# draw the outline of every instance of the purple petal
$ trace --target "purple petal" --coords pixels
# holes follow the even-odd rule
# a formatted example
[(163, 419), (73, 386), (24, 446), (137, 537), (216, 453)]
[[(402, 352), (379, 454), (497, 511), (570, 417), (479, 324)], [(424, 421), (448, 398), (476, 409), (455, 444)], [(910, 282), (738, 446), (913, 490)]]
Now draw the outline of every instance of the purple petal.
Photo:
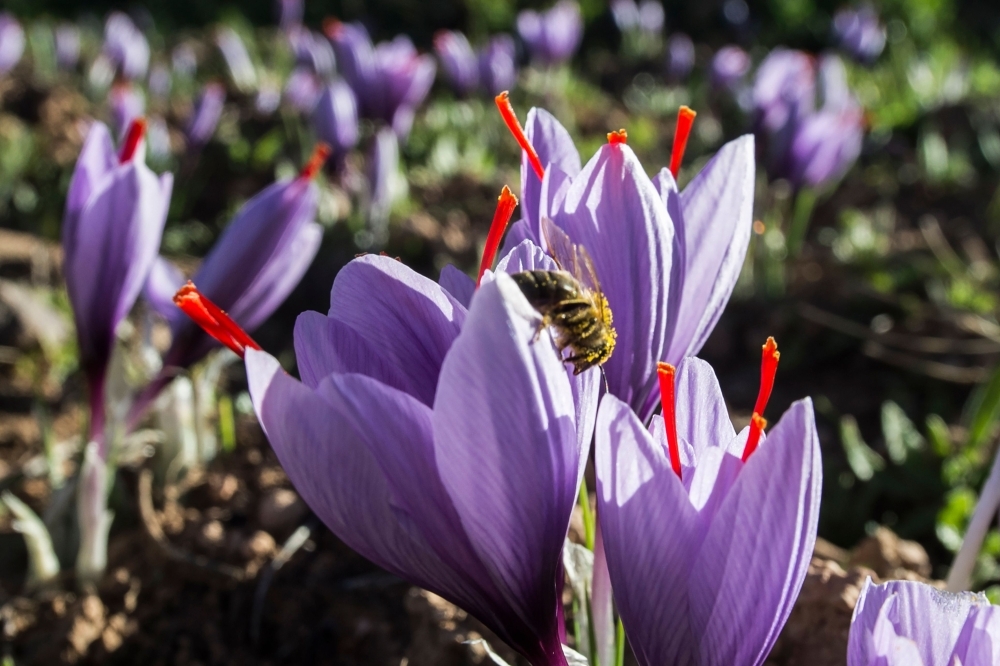
[(862, 110), (855, 106), (842, 111), (832, 111), (822, 110), (809, 116), (797, 125), (792, 140), (788, 156), (790, 178), (797, 184), (812, 187), (823, 187), (841, 178), (855, 162), (861, 153), (864, 132)]
[(492, 38), (486, 47), (482, 49), (478, 56), (479, 75), (481, 84), (488, 94), (495, 96), (505, 90), (509, 90), (515, 85), (517, 77), (517, 68), (515, 60), (516, 51), (513, 39), (508, 35), (499, 35)]
[(189, 120), (186, 131), (189, 143), (196, 148), (203, 146), (212, 138), (222, 114), (226, 98), (225, 89), (220, 83), (210, 83), (205, 85), (199, 97), (192, 115)]
[(668, 318), (669, 283), (673, 250), (673, 225), (661, 198), (629, 146), (607, 144), (599, 150), (570, 186), (562, 206), (553, 219), (573, 240), (589, 250), (602, 288), (609, 302), (618, 336), (615, 351), (604, 367), (610, 392), (640, 410), (657, 388), (656, 363), (663, 359), (673, 323)]
[(460, 270), (452, 264), (448, 264), (443, 268), (439, 277), (439, 284), (453, 296), (460, 303), (468, 309), (476, 289), (475, 281), (465, 273)]
[(479, 74), (476, 56), (467, 38), (462, 33), (455, 31), (442, 31), (435, 36), (434, 46), (444, 72), (456, 93), (463, 96), (467, 95), (476, 89), (479, 84)]
[(821, 458), (811, 402), (807, 399), (795, 402), (743, 468), (715, 516), (690, 572), (690, 619), (698, 638), (701, 663), (709, 664), (762, 664), (785, 622), (804, 580), (815, 542), (822, 480)]
[(118, 164), (118, 159), (109, 130), (103, 123), (94, 122), (91, 126), (78, 158), (68, 189), (62, 232), (62, 243), (68, 264), (70, 256), (76, 249), (76, 233), (79, 214), (102, 179), (108, 176)]
[(515, 247), (498, 262), (495, 273), (503, 272), (510, 274), (526, 271), (537, 270), (543, 270), (550, 271), (559, 269), (553, 259), (531, 240), (524, 240)]
[(185, 279), (183, 272), (172, 263), (161, 256), (157, 256), (153, 264), (143, 289), (143, 297), (155, 311), (170, 322), (181, 313), (173, 301), (173, 297), (184, 283)]
[(442, 478), (471, 542), (507, 602), (538, 633), (542, 649), (552, 655), (561, 654), (558, 625), (561, 582), (561, 553), (587, 456), (578, 439), (576, 408), (570, 383), (549, 334), (536, 335), (540, 317), (509, 277), (499, 273), (494, 281), (481, 287), (473, 301), (466, 324), (445, 361), (434, 405), (435, 451)]
[(311, 121), (319, 137), (341, 155), (357, 145), (359, 136), (358, 115), (356, 98), (350, 87), (342, 81), (335, 81), (325, 86), (312, 113)]
[(0, 75), (6, 74), (21, 60), (25, 46), (25, 37), (24, 30), (14, 16), (8, 12), (1, 12), (0, 17)]
[[(528, 113), (525, 124), (525, 133), (529, 141), (535, 149), (546, 172), (546, 178), (556, 178), (556, 182), (546, 188), (550, 196), (543, 202), (542, 192), (543, 185), (529, 164), (527, 154), (522, 150), (521, 177), (521, 210), (530, 227), (536, 241), (540, 239), (539, 231), (540, 217), (544, 215), (552, 216), (552, 198), (565, 180), (574, 178), (581, 170), (581, 161), (580, 156), (570, 135), (557, 119), (544, 109), (532, 108)], [(542, 209), (544, 203), (549, 212)]]

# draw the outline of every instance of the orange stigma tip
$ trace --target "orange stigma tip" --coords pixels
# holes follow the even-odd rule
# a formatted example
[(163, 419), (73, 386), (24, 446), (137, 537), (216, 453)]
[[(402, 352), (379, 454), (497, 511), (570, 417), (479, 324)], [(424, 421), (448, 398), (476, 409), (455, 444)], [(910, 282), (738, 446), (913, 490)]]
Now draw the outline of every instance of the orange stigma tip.
[(129, 127), (124, 140), (119, 158), (121, 165), (133, 159), (140, 144), (145, 135), (147, 126), (146, 118), (140, 117), (133, 120)]
[(300, 177), (311, 180), (315, 177), (322, 168), (331, 152), (331, 148), (325, 142), (319, 142), (315, 147), (311, 157), (300, 173)]
[(627, 142), (627, 130), (623, 128), (616, 131), (614, 131), (607, 134), (608, 143), (611, 145), (626, 144)]
[(529, 141), (517, 118), (509, 99), (509, 94), (506, 90), (495, 97), (495, 102), (502, 117), (509, 130), (527, 156), (530, 164), (540, 181), (544, 176), (544, 168), (537, 153)]
[(498, 200), (497, 207), (487, 237), (476, 284), (478, 289), (485, 271), (493, 266), (493, 263), (508, 225), (518, 201), (508, 187), (504, 186)]
[(696, 114), (696, 112), (687, 106), (681, 106), (679, 110), (672, 149), (670, 165), (670, 170), (675, 179), (678, 175)]
[(757, 448), (762, 434), (767, 425), (767, 421), (755, 411), (752, 415), (747, 440), (742, 457), (742, 461), (746, 463), (750, 456)]
[(757, 399), (754, 408), (754, 412), (758, 414), (763, 415), (772, 391), (778, 364), (780, 357), (780, 353), (777, 349), (777, 345), (773, 337), (769, 337), (762, 348), (762, 359), (760, 385)]
[(679, 444), (676, 421), (675, 379), (676, 369), (673, 365), (663, 362), (658, 362), (657, 369), (661, 398), (662, 410), (671, 467), (679, 479), (682, 479), (682, 474), (679, 451)]
[(202, 294), (192, 282), (188, 281), (185, 285), (180, 288), (173, 298), (174, 303), (209, 335), (243, 358), (247, 348), (260, 350), (261, 348), (247, 333), (220, 308)]

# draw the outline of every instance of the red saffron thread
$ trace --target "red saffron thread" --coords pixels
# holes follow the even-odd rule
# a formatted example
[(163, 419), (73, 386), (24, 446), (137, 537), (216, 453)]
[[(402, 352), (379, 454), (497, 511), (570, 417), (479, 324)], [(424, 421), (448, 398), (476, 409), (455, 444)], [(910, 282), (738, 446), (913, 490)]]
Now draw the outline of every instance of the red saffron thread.
[(487, 237), (476, 283), (478, 287), (486, 270), (492, 267), (503, 237), (518, 201), (505, 184), (499, 197), (497, 207)]
[(312, 155), (310, 159), (300, 172), (300, 177), (309, 180), (313, 179), (322, 168), (331, 152), (330, 146), (323, 142), (319, 142), (315, 147)]
[(697, 115), (695, 111), (686, 106), (681, 106), (679, 110), (672, 149), (670, 164), (670, 170), (675, 179), (677, 177), (684, 155), (695, 117)]
[(322, 24), (324, 33), (330, 38), (334, 38), (338, 37), (343, 28), (343, 24), (335, 18), (331, 17), (325, 17)]
[(120, 163), (123, 164), (133, 159), (138, 148), (146, 132), (147, 122), (145, 118), (140, 117), (133, 120), (130, 125), (125, 138), (119, 158)]
[(202, 294), (192, 282), (188, 281), (185, 285), (180, 288), (173, 298), (175, 304), (208, 334), (243, 358), (247, 348), (260, 350), (261, 348), (247, 333), (220, 308)]
[(755, 412), (752, 415), (747, 442), (742, 457), (742, 461), (746, 463), (751, 454), (756, 450), (762, 433), (768, 422), (759, 414)]
[(607, 138), (610, 145), (627, 144), (627, 130), (623, 128), (616, 131), (614, 131), (607, 134)]
[(661, 361), (657, 366), (663, 416), (668, 446), (668, 450), (671, 466), (678, 478), (682, 480), (682, 473), (680, 459), (676, 419), (675, 398), (675, 382), (676, 368), (672, 365)]
[(763, 416), (765, 410), (773, 389), (777, 369), (780, 356), (776, 342), (773, 337), (769, 337), (762, 348), (761, 376), (759, 390), (751, 419), (750, 429), (746, 446), (743, 453), (742, 459), (745, 463), (757, 447), (761, 435), (767, 423)]
[(527, 138), (522, 127), (519, 122), (509, 99), (509, 94), (506, 90), (495, 97), (495, 102), (506, 125), (522, 149), (527, 153), (530, 164), (540, 180), (544, 178), (544, 168), (535, 150)]

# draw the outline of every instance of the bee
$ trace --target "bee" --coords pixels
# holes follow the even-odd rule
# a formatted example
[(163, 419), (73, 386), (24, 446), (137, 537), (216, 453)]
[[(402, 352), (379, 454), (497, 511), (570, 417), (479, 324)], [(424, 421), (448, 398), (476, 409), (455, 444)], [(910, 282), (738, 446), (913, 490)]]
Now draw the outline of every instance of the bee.
[[(539, 332), (550, 325), (554, 330), (556, 345), (563, 362), (574, 365), (574, 374), (579, 374), (594, 366), (599, 366), (606, 362), (614, 350), (617, 337), (609, 304), (600, 287), (592, 261), (585, 248), (573, 244), (565, 233), (544, 217), (541, 226), (548, 249), (559, 270), (532, 270), (515, 273), (511, 276), (529, 302), (542, 316)], [(568, 348), (570, 355), (562, 355)]]

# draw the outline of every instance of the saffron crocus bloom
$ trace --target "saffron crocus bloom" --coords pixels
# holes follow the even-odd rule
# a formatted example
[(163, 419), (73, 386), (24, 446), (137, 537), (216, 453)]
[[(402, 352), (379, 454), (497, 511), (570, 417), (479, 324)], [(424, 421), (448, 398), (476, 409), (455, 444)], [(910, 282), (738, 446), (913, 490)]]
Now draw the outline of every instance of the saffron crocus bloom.
[(61, 23), (56, 28), (54, 32), (55, 47), (57, 63), (60, 68), (68, 70), (72, 70), (76, 68), (79, 59), (80, 47), (80, 31), (75, 25), (68, 23)]
[(158, 177), (145, 166), (141, 145), (145, 124), (141, 120), (134, 122), (119, 153), (115, 151), (107, 127), (100, 123), (94, 123), (83, 146), (70, 182), (63, 224), (64, 274), (76, 324), (81, 366), (87, 378), (92, 408), (91, 439), (103, 441), (104, 381), (117, 327), (131, 309), (156, 258), (167, 213), (172, 186), (172, 176), (168, 173)]
[[(671, 172), (665, 168), (651, 181), (621, 133), (614, 133), (581, 170), (579, 155), (566, 129), (549, 113), (539, 108), (528, 112), (524, 140), (538, 157), (534, 160), (523, 150), (521, 178), (523, 220), (514, 225), (508, 235), (507, 248), (527, 237), (544, 247), (539, 221), (546, 216), (589, 252), (611, 309), (618, 336), (614, 353), (604, 367), (610, 392), (629, 404), (646, 421), (656, 408), (656, 363), (660, 360), (676, 363), (700, 351), (725, 307), (741, 269), (751, 233), (755, 166), (753, 137), (748, 135), (727, 144), (680, 193)], [(690, 123), (675, 138), (674, 164), (679, 165)], [(693, 114), (681, 114), (681, 119), (693, 119)]]
[(220, 83), (210, 82), (205, 85), (200, 94), (186, 128), (186, 134), (189, 146), (197, 149), (207, 144), (214, 134), (222, 113), (226, 96), (225, 89)]
[(458, 31), (440, 31), (435, 35), (434, 46), (443, 70), (450, 84), (457, 94), (465, 96), (473, 92), (479, 85), (479, 73), (476, 55), (466, 37)]
[(886, 40), (885, 28), (881, 24), (878, 16), (873, 7), (867, 5), (857, 9), (846, 7), (838, 11), (834, 17), (832, 26), (834, 35), (841, 47), (855, 59), (860, 62), (869, 63), (874, 62), (883, 51)]
[(695, 47), (690, 37), (682, 33), (676, 33), (669, 38), (667, 45), (667, 68), (670, 81), (679, 82), (684, 80), (690, 75), (695, 63)]
[(138, 88), (128, 83), (121, 83), (112, 87), (108, 100), (116, 136), (123, 137), (135, 119), (143, 115), (145, 111), (145, 97)]
[[(664, 416), (654, 416), (648, 430), (630, 408), (612, 395), (603, 396), (595, 434), (598, 503), (603, 544), (615, 599), (629, 642), (640, 665), (756, 666), (763, 663), (789, 615), (805, 577), (816, 538), (822, 480), (821, 453), (810, 399), (795, 402), (763, 440), (761, 420), (739, 434), (734, 431), (716, 378), (708, 363), (689, 357), (676, 369), (664, 365)], [(755, 430), (760, 446), (747, 457)]]
[(758, 118), (758, 123), (763, 130), (772, 134), (779, 132), (793, 123), (797, 117), (810, 113), (815, 107), (816, 92), (814, 59), (804, 52), (783, 48), (775, 48), (761, 63), (757, 71), (753, 89), (753, 102)]
[(453, 602), (473, 614), (535, 666), (567, 664), (560, 643), (562, 570), (561, 552), (586, 460), (597, 390), (596, 371), (571, 380), (560, 361), (548, 330), (540, 328), (540, 317), (508, 276), (501, 274), (478, 290), (468, 312), (439, 286), (390, 258), (369, 255), (353, 261), (339, 273), (332, 289), (330, 316), (304, 312), (296, 325), (295, 342), (302, 383), (283, 373), (274, 357), (248, 349), (246, 359), (250, 390), (260, 422), (286, 471), (305, 500), (339, 538), (378, 565)]
[(254, 90), (257, 85), (257, 73), (243, 40), (235, 30), (227, 26), (223, 26), (216, 32), (215, 41), (226, 63), (232, 80), (236, 87), (244, 91)]
[(126, 14), (119, 12), (111, 12), (105, 24), (105, 40), (102, 53), (114, 69), (120, 72), (123, 76), (132, 80), (139, 80), (145, 77), (149, 63), (150, 52), (148, 42), (143, 34)]
[(715, 90), (727, 90), (731, 92), (740, 84), (750, 68), (751, 63), (749, 55), (740, 47), (734, 45), (730, 45), (722, 48), (715, 54), (711, 62), (710, 71), (710, 82)]
[(325, 85), (312, 112), (311, 122), (319, 138), (332, 147), (335, 155), (341, 157), (357, 145), (359, 136), (357, 104), (355, 96), (350, 87), (340, 79)]
[(341, 71), (357, 97), (362, 116), (388, 123), (402, 140), (408, 136), (416, 109), (424, 100), (433, 83), (436, 70), (434, 59), (428, 55), (419, 55), (408, 37), (401, 35), (389, 42), (382, 42), (374, 47), (365, 28), (359, 23), (346, 24), (331, 20), (326, 23), (325, 30), (333, 45)]
[[(202, 262), (193, 278), (203, 293), (225, 310), (244, 328), (252, 330), (259, 326), (285, 299), (300, 280), (317, 252), (323, 231), (314, 221), (318, 190), (313, 180), (328, 155), (327, 146), (320, 145), (310, 162), (297, 178), (276, 182), (249, 200), (239, 211)], [(159, 310), (170, 322), (173, 341), (164, 358), (164, 372), (172, 376), (176, 369), (188, 367), (202, 358), (215, 344), (174, 306)], [(157, 268), (146, 288), (147, 300), (160, 309), (181, 286), (182, 278), (179, 272), (167, 264)], [(154, 390), (162, 388), (162, 382)]]
[(515, 60), (515, 45), (512, 37), (505, 34), (495, 36), (479, 51), (478, 58), (479, 75), (481, 85), (489, 94), (494, 96), (514, 86), (517, 76), (517, 70)]
[(278, 10), (280, 27), (285, 30), (289, 30), (300, 26), (302, 22), (304, 14), (304, 4), (303, 0), (277, 0), (276, 4)]
[(822, 187), (839, 180), (857, 160), (861, 152), (864, 135), (863, 113), (859, 106), (852, 105), (842, 109), (822, 109), (800, 121), (796, 126), (789, 151), (787, 175), (796, 186)]
[(847, 666), (990, 666), (1000, 663), (1000, 612), (983, 594), (944, 592), (920, 582), (898, 580), (875, 586), (868, 577), (856, 604), (849, 634)]
[(320, 96), (324, 84), (333, 74), (335, 59), (331, 44), (323, 37), (303, 28), (296, 28), (289, 32), (288, 37), (296, 58), (296, 66), (289, 77), (284, 90), (285, 97), (292, 106), (304, 114), (312, 112)]
[(18, 21), (8, 12), (1, 12), (0, 17), (0, 75), (6, 74), (21, 60), (25, 46), (25, 37), (23, 29)]
[(533, 10), (522, 11), (517, 18), (517, 28), (533, 59), (548, 65), (558, 64), (569, 60), (575, 53), (581, 41), (583, 33), (583, 21), (578, 4), (572, 0), (560, 0), (550, 9), (540, 13)]

